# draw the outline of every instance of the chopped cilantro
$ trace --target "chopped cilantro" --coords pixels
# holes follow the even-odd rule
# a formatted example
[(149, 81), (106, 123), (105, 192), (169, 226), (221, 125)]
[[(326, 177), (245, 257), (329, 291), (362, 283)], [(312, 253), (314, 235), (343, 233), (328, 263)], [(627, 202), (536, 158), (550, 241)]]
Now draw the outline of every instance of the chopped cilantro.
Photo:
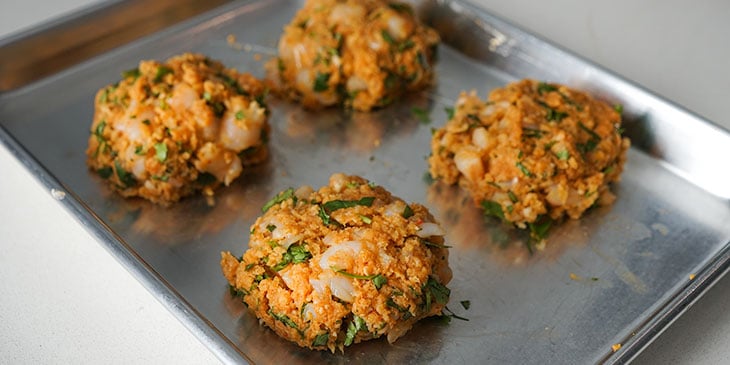
[(353, 320), (349, 323), (345, 337), (344, 346), (349, 346), (353, 343), (356, 336), (359, 331), (363, 330), (367, 330), (367, 328), (365, 320), (358, 316), (353, 314)]
[(297, 244), (293, 244), (288, 247), (287, 251), (283, 254), (280, 262), (271, 269), (276, 271), (280, 271), (291, 263), (296, 264), (305, 262), (310, 259), (312, 255), (306, 248), (304, 244), (299, 245)]
[(523, 162), (517, 162), (516, 165), (524, 175), (528, 177), (533, 177), (534, 175), (521, 163)]
[(550, 108), (547, 110), (546, 119), (549, 121), (560, 121), (569, 115), (565, 112), (559, 112), (554, 109)]
[(323, 346), (327, 344), (329, 339), (329, 333), (324, 333), (317, 335), (312, 343), (312, 346), (315, 347), (319, 346)]
[(317, 92), (321, 92), (325, 91), (329, 89), (329, 85), (328, 85), (330, 77), (331, 77), (330, 73), (323, 73), (317, 72), (313, 85), (313, 91)]
[(371, 280), (378, 291), (383, 285), (387, 283), (387, 278), (381, 274), (365, 275), (361, 275), (350, 273), (344, 270), (340, 270), (335, 268), (336, 267), (331, 267), (332, 270), (341, 275), (355, 279), (366, 280)]
[(459, 302), (465, 310), (469, 310), (471, 305), (470, 300), (463, 300)]
[(112, 167), (108, 166), (106, 166), (96, 170), (97, 173), (100, 177), (104, 179), (108, 179), (113, 174), (113, 170)]
[(335, 211), (340, 209), (353, 207), (358, 206), (365, 206), (370, 207), (375, 199), (375, 197), (364, 197), (358, 200), (333, 200), (327, 202), (321, 205), (326, 214), (330, 214)]
[(139, 145), (135, 147), (135, 149), (134, 153), (137, 155), (145, 155), (146, 153), (146, 151), (142, 145)]
[(553, 222), (549, 217), (541, 216), (534, 222), (528, 223), (528, 227), (530, 232), (530, 237), (538, 242), (542, 240), (546, 237), (551, 226)]
[(408, 312), (408, 308), (405, 308), (396, 303), (392, 298), (393, 297), (389, 297), (386, 301), (386, 305), (399, 311), (400, 312)]
[(546, 92), (558, 91), (557, 90), (559, 89), (555, 86), (544, 82), (540, 82), (538, 85), (537, 90), (540, 95), (541, 95)]
[(156, 159), (161, 162), (165, 162), (167, 158), (168, 153), (168, 149), (166, 144), (164, 142), (161, 142), (154, 144), (155, 154)]
[(414, 213), (411, 207), (407, 204), (406, 205), (401, 215), (402, 215), (403, 218), (407, 219), (413, 216), (414, 214)]
[(276, 225), (270, 224), (266, 226), (267, 230), (270, 232), (271, 232), (277, 228)]
[(296, 198), (294, 195), (294, 188), (290, 188), (284, 191), (283, 191), (278, 194), (273, 198), (266, 203), (262, 208), (262, 212), (266, 213), (265, 212), (275, 205), (287, 200), (291, 198)]
[(581, 122), (579, 122), (579, 127), (590, 135), (592, 139), (600, 140), (601, 138), (601, 136), (599, 135), (594, 131), (586, 126)]
[(173, 73), (173, 71), (171, 68), (164, 66), (159, 66), (156, 73), (155, 78), (152, 80), (156, 83), (162, 81), (165, 75)]
[(241, 120), (244, 119), (245, 115), (246, 114), (242, 111), (237, 111), (239, 112), (236, 112), (235, 116), (237, 120)]
[(114, 165), (115, 163), (115, 168), (117, 176), (122, 184), (126, 188), (134, 186), (137, 182), (133, 174), (127, 171), (123, 168), (118, 160), (115, 160)]
[(134, 68), (134, 69), (127, 70), (122, 72), (122, 78), (126, 79), (127, 78), (133, 78), (133, 81), (137, 79), (141, 74), (140, 70), (138, 68)]
[(409, 49), (416, 45), (415, 44), (411, 39), (407, 39), (399, 44), (397, 48), (398, 51), (401, 52)]
[(515, 203), (519, 200), (518, 199), (514, 193), (510, 190), (508, 192), (508, 196), (513, 203)]
[(268, 314), (272, 316), (275, 320), (277, 320), (283, 323), (287, 326), (299, 330), (299, 329), (296, 323), (287, 316), (288, 315), (274, 313), (272, 309), (269, 309)]
[(387, 30), (382, 30), (381, 33), (382, 38), (387, 42), (387, 43), (392, 45), (396, 43), (396, 42), (391, 35)]
[(384, 276), (380, 274), (377, 275), (371, 279), (375, 287), (379, 290), (383, 285), (387, 284), (387, 278)]
[(570, 154), (568, 150), (561, 150), (555, 154), (558, 159), (561, 160), (568, 160), (570, 156)]
[(616, 104), (614, 105), (614, 109), (618, 114), (622, 114), (623, 112), (623, 105), (621, 104)]
[(229, 285), (229, 293), (232, 294), (230, 295), (235, 297), (236, 296), (242, 298), (250, 293), (246, 290), (242, 288), (237, 288), (231, 285)]
[(505, 217), (502, 208), (500, 204), (496, 202), (488, 200), (484, 200), (480, 203), (484, 211), (485, 215), (493, 216), (498, 218), (504, 221)]

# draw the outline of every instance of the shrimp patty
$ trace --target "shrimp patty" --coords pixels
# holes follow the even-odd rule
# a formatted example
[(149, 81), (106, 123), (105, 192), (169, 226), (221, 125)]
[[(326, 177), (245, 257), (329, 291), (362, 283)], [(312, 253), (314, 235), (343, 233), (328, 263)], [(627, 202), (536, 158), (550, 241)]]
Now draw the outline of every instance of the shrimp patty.
[(233, 291), (263, 323), (284, 338), (304, 347), (320, 350), (332, 350), (385, 335), (390, 343), (404, 334), (421, 318), (440, 314), (449, 299), (450, 291), (445, 285), (451, 280), (451, 271), (448, 265), (448, 252), (443, 240), (444, 232), (425, 207), (414, 203), (409, 204), (362, 178), (337, 173), (331, 176), (328, 185), (315, 192), (310, 186), (283, 191), (263, 207), (264, 214), (251, 226), (248, 249), (240, 259), (227, 252), (222, 253), (221, 268)]
[(215, 187), (221, 184), (228, 185), (240, 175), (245, 166), (263, 161), (268, 156), (266, 142), (269, 130), (266, 107), (263, 101), (265, 90), (264, 84), (250, 75), (240, 73), (202, 55), (184, 54), (171, 58), (164, 63), (153, 61), (141, 61), (138, 68), (123, 72), (121, 81), (101, 89), (96, 95), (94, 117), (87, 149), (87, 164), (124, 197), (138, 196), (157, 203), (168, 204), (199, 190), (211, 196)]
[(461, 94), (446, 125), (433, 133), (429, 161), (431, 175), (449, 184), (458, 184), (468, 190), (477, 203), (489, 213), (523, 228), (543, 216), (558, 219), (567, 216), (577, 219), (590, 207), (597, 203), (609, 203), (614, 200), (607, 184), (619, 181), (630, 142), (621, 136), (621, 116), (618, 110), (584, 93), (564, 86), (528, 80), (523, 80), (492, 91), (487, 101), (480, 100), (474, 92)]
[(279, 56), (267, 65), (270, 77), (281, 93), (309, 108), (317, 108), (340, 104), (363, 111), (386, 105), (404, 93), (423, 89), (431, 84), (434, 74), (433, 66), (435, 62), (439, 36), (434, 30), (420, 23), (409, 5), (385, 0), (309, 0), (285, 28), (278, 45)]

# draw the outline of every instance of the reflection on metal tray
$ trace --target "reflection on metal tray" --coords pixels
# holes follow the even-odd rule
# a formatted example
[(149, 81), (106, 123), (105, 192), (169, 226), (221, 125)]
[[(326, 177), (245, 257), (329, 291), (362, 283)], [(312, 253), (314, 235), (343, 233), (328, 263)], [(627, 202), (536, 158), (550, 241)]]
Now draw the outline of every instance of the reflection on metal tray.
[[(271, 159), (216, 195), (216, 205), (210, 206), (201, 198), (192, 198), (166, 209), (138, 200), (125, 200), (110, 192), (83, 163), (95, 90), (118, 79), (119, 71), (130, 68), (141, 59), (161, 59), (186, 51), (202, 52), (231, 66), (263, 77), (263, 62), (255, 54), (227, 44), (226, 37), (233, 34), (239, 42), (274, 49), (282, 27), (302, 4), (283, 0), (235, 2), (92, 59), (46, 79), (0, 95), (1, 139), (47, 187), (64, 189), (70, 198), (63, 203), (124, 265), (224, 361), (260, 363), (359, 362), (376, 363), (554, 363), (621, 362), (629, 360), (701, 292), (727, 269), (730, 256), (730, 210), (727, 172), (715, 169), (718, 157), (730, 155), (730, 134), (579, 58), (463, 2), (425, 1), (417, 3), (420, 16), (440, 31), (445, 43), (441, 48), (436, 87), (372, 114), (347, 114), (334, 110), (312, 114), (284, 101), (272, 100)], [(343, 354), (307, 351), (285, 341), (259, 325), (240, 303), (230, 297), (218, 265), (220, 251), (244, 252), (248, 229), (266, 200), (281, 189), (304, 184), (322, 186), (332, 171), (363, 175), (407, 200), (424, 203), (444, 225), (451, 248), (452, 303), (470, 299), (471, 307), (467, 310), (453, 304), (451, 309), (470, 320), (447, 325), (426, 319), (392, 346), (382, 339), (354, 345)], [(462, 90), (476, 89), (481, 95), (512, 80), (527, 77), (563, 83), (588, 91), (601, 98), (624, 105), (627, 133), (633, 142), (622, 181), (613, 188), (618, 198), (613, 206), (592, 210), (580, 221), (569, 221), (555, 228), (545, 249), (532, 255), (525, 249), (524, 237), (484, 217), (458, 189), (424, 181), (431, 128), (444, 124), (447, 107)], [(429, 110), (432, 123), (426, 125), (410, 114), (413, 106)], [(611, 346), (619, 342), (624, 346), (614, 354)]]

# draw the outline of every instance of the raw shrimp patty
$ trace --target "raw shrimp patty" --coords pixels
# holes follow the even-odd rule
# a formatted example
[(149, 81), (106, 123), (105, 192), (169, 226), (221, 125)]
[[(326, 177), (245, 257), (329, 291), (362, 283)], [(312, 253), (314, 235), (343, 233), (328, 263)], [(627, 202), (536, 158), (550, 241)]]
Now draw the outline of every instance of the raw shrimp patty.
[(221, 184), (227, 185), (240, 175), (245, 166), (265, 160), (267, 154), (266, 141), (268, 130), (266, 107), (263, 101), (265, 90), (262, 82), (247, 74), (242, 74), (202, 55), (185, 54), (171, 58), (164, 63), (153, 61), (142, 61), (137, 68), (122, 73), (122, 80), (101, 90), (96, 94), (95, 111), (87, 153), (89, 166), (108, 182), (111, 187), (126, 197), (137, 196), (162, 204), (170, 203), (201, 189), (207, 195), (212, 195), (213, 188)]
[(365, 111), (388, 104), (405, 92), (423, 89), (431, 84), (434, 74), (433, 68), (439, 36), (434, 30), (418, 22), (410, 6), (402, 3), (382, 0), (308, 0), (284, 31), (279, 43), (279, 56), (268, 65), (270, 77), (281, 93), (292, 99), (300, 101), (305, 107), (314, 108), (339, 104)]
[(523, 80), (492, 91), (487, 101), (480, 100), (474, 93), (462, 93), (454, 106), (453, 115), (444, 127), (434, 132), (431, 143), (432, 153), (429, 159), (431, 175), (449, 184), (457, 183), (468, 190), (476, 201), (490, 214), (524, 227), (543, 217), (559, 219), (566, 215), (572, 218), (579, 218), (585, 210), (597, 203), (609, 203), (614, 199), (607, 185), (620, 179), (630, 140), (621, 137), (621, 114), (614, 108), (584, 93), (560, 85)]
[(450, 291), (445, 285), (452, 279), (443, 238), (444, 233), (424, 206), (409, 204), (360, 177), (333, 174), (328, 185), (315, 192), (309, 186), (283, 191), (263, 207), (264, 214), (256, 220), (250, 231), (249, 248), (240, 260), (227, 252), (222, 253), (221, 267), (233, 293), (237, 294), (260, 321), (284, 338), (311, 349), (332, 350), (385, 335), (391, 343), (409, 330), (416, 321), (426, 317), (440, 314), (449, 299)]

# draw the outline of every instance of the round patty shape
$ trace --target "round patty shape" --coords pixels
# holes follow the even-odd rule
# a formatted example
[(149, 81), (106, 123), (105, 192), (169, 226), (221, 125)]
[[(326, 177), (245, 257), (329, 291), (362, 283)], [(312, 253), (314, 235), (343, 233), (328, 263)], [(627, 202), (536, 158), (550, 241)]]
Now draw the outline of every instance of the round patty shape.
[(566, 215), (577, 220), (586, 209), (597, 203), (610, 203), (614, 199), (608, 188), (608, 184), (619, 180), (630, 142), (621, 136), (621, 115), (615, 108), (584, 93), (564, 86), (528, 80), (523, 80), (492, 91), (487, 101), (480, 100), (474, 92), (461, 94), (454, 107), (453, 116), (444, 127), (434, 132), (431, 143), (432, 153), (429, 159), (431, 176), (450, 184), (458, 184), (468, 190), (476, 202), (489, 213), (523, 228), (544, 215), (558, 220)]
[(279, 52), (278, 57), (268, 64), (269, 76), (282, 94), (309, 108), (317, 108), (340, 104), (363, 111), (389, 104), (406, 91), (420, 90), (430, 85), (434, 75), (433, 67), (439, 38), (438, 34), (418, 21), (409, 5), (396, 2), (377, 0), (308, 0), (284, 30), (278, 46)]
[(308, 186), (281, 192), (262, 209), (266, 212), (251, 226), (248, 251), (239, 259), (226, 252), (222, 253), (221, 268), (233, 291), (262, 322), (282, 337), (309, 349), (332, 350), (385, 335), (390, 343), (404, 334), (421, 318), (440, 314), (448, 301), (450, 292), (446, 285), (451, 279), (447, 249), (442, 242), (444, 233), (424, 206), (409, 204), (362, 178), (337, 173), (331, 176), (328, 185), (315, 192)]
[(121, 82), (100, 89), (95, 98), (95, 112), (87, 149), (87, 164), (109, 183), (111, 187), (125, 197), (138, 196), (157, 203), (168, 204), (199, 190), (211, 196), (215, 187), (221, 184), (228, 185), (239, 176), (245, 166), (263, 161), (267, 155), (266, 141), (269, 129), (266, 108), (263, 99), (265, 91), (264, 84), (250, 75), (240, 73), (202, 55), (184, 54), (171, 58), (163, 63), (155, 61), (142, 61), (137, 68), (123, 72)]

